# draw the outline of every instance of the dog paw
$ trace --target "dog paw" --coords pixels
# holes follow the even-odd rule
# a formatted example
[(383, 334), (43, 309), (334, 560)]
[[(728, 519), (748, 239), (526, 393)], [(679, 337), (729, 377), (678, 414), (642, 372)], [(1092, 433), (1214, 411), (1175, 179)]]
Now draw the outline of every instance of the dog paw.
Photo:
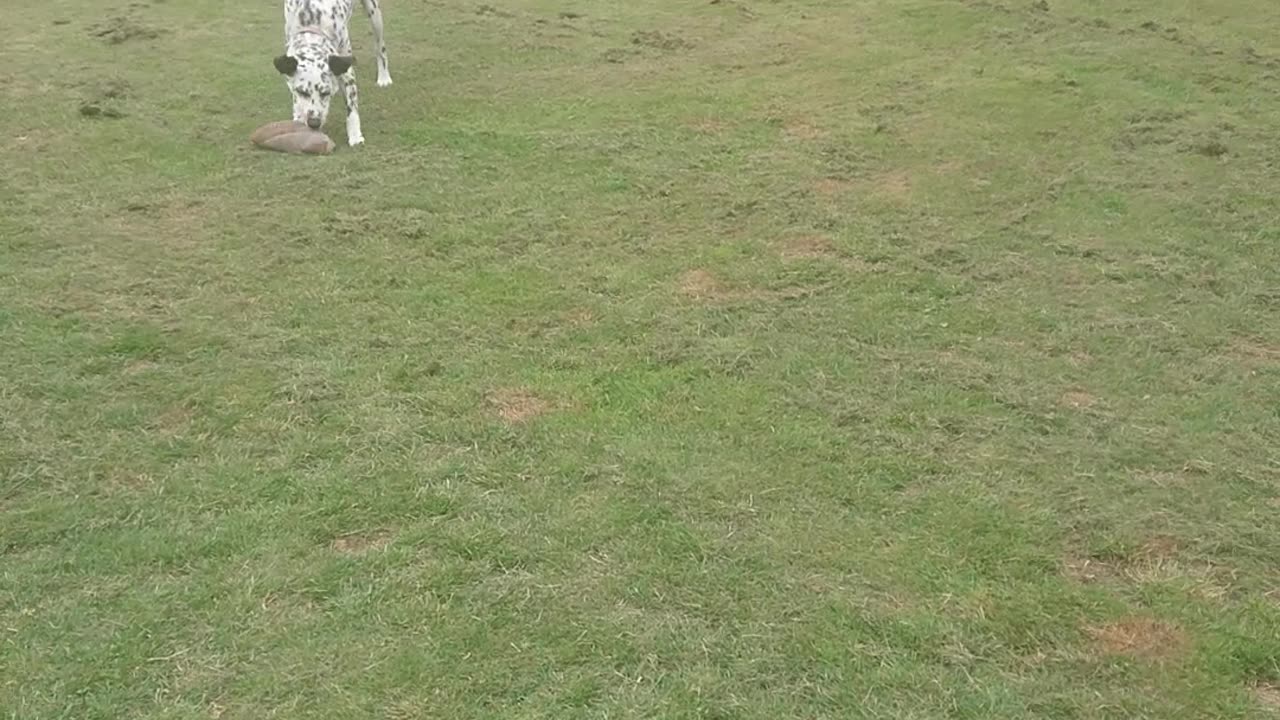
[(384, 76), (379, 76), (376, 82), (378, 87), (387, 87), (393, 84), (392, 78), (388, 75)]
[(358, 147), (364, 145), (365, 139), (361, 136), (348, 137), (348, 145), (351, 147)]

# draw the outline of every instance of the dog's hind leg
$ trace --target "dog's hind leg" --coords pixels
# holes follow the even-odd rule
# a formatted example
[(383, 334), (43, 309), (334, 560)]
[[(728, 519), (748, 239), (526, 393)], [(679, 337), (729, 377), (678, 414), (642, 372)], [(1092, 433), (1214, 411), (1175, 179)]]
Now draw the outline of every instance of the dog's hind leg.
[(349, 146), (355, 147), (364, 143), (359, 112), (359, 95), (353, 66), (338, 76), (342, 89), (347, 110), (346, 130)]
[(392, 80), (389, 70), (388, 54), (385, 41), (383, 20), (378, 0), (363, 0), (363, 5), (372, 25), (377, 54), (377, 86), (384, 87), (392, 85)]

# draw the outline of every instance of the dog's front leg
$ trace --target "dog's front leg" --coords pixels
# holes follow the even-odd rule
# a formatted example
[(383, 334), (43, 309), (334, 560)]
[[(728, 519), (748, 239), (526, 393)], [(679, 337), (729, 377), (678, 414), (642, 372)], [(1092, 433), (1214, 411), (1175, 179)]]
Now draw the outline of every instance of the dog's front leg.
[(364, 143), (358, 106), (359, 96), (354, 67), (352, 67), (338, 77), (342, 86), (347, 112), (347, 118), (346, 125), (348, 142), (349, 146), (357, 146)]

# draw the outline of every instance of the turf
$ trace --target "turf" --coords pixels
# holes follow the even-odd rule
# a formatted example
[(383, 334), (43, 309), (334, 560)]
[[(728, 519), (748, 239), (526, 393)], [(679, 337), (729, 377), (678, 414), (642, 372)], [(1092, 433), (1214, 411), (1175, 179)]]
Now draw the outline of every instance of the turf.
[(280, 11), (270, 2), (48, 0), (7, 15), (0, 106), (0, 718), (33, 718), (1270, 718), (1280, 711), (1280, 257), (1280, 5), (1270, 0), (708, 0), (441, 0), (386, 3), (394, 87), (375, 89), (367, 21), (354, 20), (367, 147), (309, 159), (253, 150), (250, 130), (289, 111), (271, 60), (280, 45)]

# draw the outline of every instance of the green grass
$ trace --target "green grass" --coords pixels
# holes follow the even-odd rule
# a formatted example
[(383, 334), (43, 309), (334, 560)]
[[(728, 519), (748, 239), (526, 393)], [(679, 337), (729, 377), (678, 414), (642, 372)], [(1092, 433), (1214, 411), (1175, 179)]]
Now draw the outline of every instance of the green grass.
[(1280, 93), (1280, 4), (1267, 0), (985, 2), (981, 0), (543, 0), (388, 2), (394, 88), (375, 89), (367, 21), (354, 21), (367, 148), (302, 159), (249, 149), (249, 131), (288, 112), (271, 60), (281, 36), (274, 3), (46, 1), (8, 15), (0, 107), (0, 718), (53, 718), (1269, 718), (1280, 712)]

